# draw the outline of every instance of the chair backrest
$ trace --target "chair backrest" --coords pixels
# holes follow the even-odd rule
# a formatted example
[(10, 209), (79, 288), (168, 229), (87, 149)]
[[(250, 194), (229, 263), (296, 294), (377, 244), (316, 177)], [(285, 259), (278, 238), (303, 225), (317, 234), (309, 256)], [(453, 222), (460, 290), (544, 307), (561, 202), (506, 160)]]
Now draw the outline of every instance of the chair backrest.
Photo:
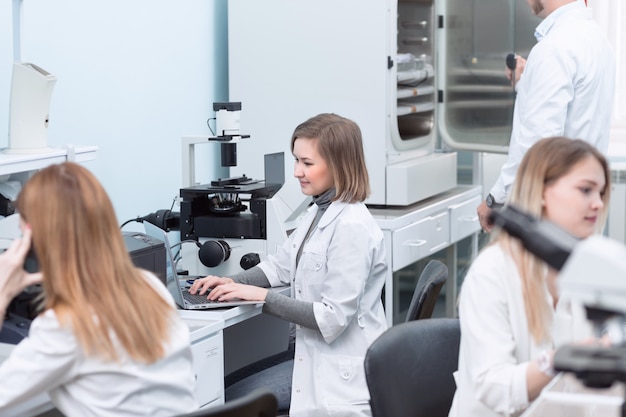
[(242, 397), (228, 401), (223, 404), (198, 410), (178, 417), (277, 417), (278, 408), (277, 399), (273, 392), (266, 388), (260, 388)]
[(443, 262), (436, 260), (430, 260), (421, 273), (415, 288), (405, 321), (410, 321), (419, 319), (430, 318), (433, 313), (437, 299), (441, 290), (447, 279), (448, 275), (448, 268)]
[(457, 370), (460, 339), (460, 327), (458, 318), (433, 318), (428, 320), (418, 320), (401, 323), (390, 328), (371, 344), (365, 356), (364, 364), (366, 379), (370, 395), (370, 403), (373, 417), (447, 417), (456, 388), (453, 373)]

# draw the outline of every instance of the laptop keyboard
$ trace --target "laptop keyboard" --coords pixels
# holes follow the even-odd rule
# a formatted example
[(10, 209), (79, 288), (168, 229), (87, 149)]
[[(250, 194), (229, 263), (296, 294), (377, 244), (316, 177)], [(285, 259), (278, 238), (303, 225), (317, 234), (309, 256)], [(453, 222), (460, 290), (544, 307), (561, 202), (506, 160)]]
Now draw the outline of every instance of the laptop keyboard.
[(182, 291), (184, 299), (188, 302), (192, 304), (201, 304), (216, 303), (220, 303), (220, 301), (214, 300), (209, 300), (206, 298), (207, 294), (202, 295), (198, 294), (192, 294), (187, 290), (185, 289)]

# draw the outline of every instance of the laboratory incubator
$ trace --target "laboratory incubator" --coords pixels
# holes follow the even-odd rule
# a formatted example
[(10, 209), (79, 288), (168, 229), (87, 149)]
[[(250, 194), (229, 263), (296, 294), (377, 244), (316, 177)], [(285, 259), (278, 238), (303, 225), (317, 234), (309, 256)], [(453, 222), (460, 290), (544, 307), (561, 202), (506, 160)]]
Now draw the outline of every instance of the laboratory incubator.
[[(254, 139), (239, 155), (240, 162), (234, 171), (262, 176), (262, 165), (255, 160), (260, 153), (281, 151), (288, 155), (290, 134), (299, 123), (318, 113), (332, 112), (354, 120), (361, 127), (372, 191), (367, 203), (372, 206), (407, 206), (453, 188), (457, 185), (457, 149), (507, 153), (515, 93), (505, 75), (506, 56), (511, 52), (526, 56), (535, 43), (534, 28), (539, 22), (525, 2), (512, 0), (306, 0), (295, 2), (288, 0), (239, 0), (228, 4), (229, 50), (229, 100), (245, 102), (246, 110), (241, 120), (242, 129), (253, 133)], [(286, 188), (293, 186), (292, 197), (297, 202), (299, 190), (286, 181)], [(286, 179), (292, 175), (290, 163), (286, 165)]]

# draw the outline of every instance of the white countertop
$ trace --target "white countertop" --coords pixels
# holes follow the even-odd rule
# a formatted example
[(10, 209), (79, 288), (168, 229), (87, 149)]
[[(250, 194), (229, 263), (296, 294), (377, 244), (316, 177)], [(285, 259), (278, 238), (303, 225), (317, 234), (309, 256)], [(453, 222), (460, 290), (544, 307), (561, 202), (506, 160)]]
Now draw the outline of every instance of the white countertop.
[[(263, 302), (258, 304), (248, 304), (235, 307), (215, 308), (204, 310), (179, 310), (179, 313), (185, 321), (192, 320), (209, 320), (222, 321), (223, 324), (222, 329), (243, 321), (262, 313)], [(290, 286), (271, 287), (269, 290), (278, 292), (285, 295), (290, 295)]]
[(450, 204), (458, 200), (464, 200), (471, 197), (480, 195), (482, 190), (480, 186), (472, 185), (461, 185), (452, 189), (406, 207), (393, 207), (383, 208), (369, 207), (369, 210), (381, 229), (387, 230), (396, 230), (410, 224), (420, 217), (445, 209)]

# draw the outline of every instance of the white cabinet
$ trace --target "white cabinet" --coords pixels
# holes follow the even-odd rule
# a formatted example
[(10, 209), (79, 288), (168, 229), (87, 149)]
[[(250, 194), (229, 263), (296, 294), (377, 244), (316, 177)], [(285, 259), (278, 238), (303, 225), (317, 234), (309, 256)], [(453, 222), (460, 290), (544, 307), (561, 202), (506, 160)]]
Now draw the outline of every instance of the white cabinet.
[(451, 242), (456, 242), (480, 230), (478, 222), (477, 208), (480, 204), (482, 200), (482, 195), (475, 195), (463, 201), (453, 204), (449, 206), (450, 222), (450, 238)]
[(198, 315), (191, 316), (187, 311), (180, 311), (181, 316), (190, 329), (191, 346), (196, 384), (195, 390), (196, 398), (200, 407), (204, 407), (208, 405), (224, 404), (224, 362), (223, 333), (224, 321), (216, 320)]
[(384, 233), (389, 264), (385, 286), (385, 307), (387, 320), (390, 325), (401, 319), (399, 300), (401, 288), (398, 282), (394, 281), (394, 273), (445, 248), (449, 272), (449, 277), (445, 287), (446, 303), (446, 316), (456, 316), (457, 280), (456, 244), (467, 236), (472, 236), (472, 258), (477, 250), (477, 232), (481, 231), (476, 212), (476, 208), (482, 199), (482, 186), (460, 186), (419, 203), (410, 206), (399, 208), (369, 209)]
[(444, 206), (442, 210), (431, 215), (427, 215), (406, 226), (392, 232), (392, 264), (394, 269), (400, 269), (419, 259), (423, 258), (449, 245), (450, 243), (450, 218), (448, 212)]
[(223, 367), (223, 336), (221, 331), (219, 333), (193, 342), (191, 347), (193, 355), (193, 359), (196, 382), (195, 395), (201, 408), (209, 404), (220, 404), (224, 403), (224, 399), (223, 392), (224, 388)]

